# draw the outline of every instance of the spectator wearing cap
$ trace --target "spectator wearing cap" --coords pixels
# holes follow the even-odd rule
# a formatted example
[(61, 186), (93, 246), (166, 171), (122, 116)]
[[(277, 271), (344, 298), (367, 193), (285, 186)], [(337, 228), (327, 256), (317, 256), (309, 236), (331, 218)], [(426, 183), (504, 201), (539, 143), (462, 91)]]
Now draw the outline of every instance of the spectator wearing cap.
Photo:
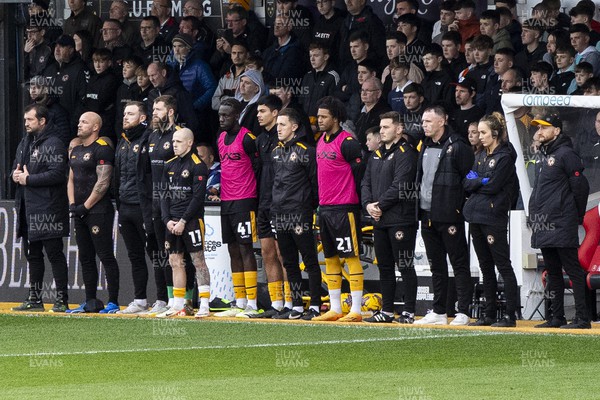
[(447, 110), (452, 110), (455, 106), (453, 91), (450, 85), (455, 79), (452, 78), (446, 69), (442, 68), (443, 51), (440, 45), (432, 44), (425, 50), (423, 58), (423, 63), (426, 71), (424, 79), (421, 83), (424, 90), (424, 95), (429, 104), (436, 104), (441, 105)]
[(448, 123), (454, 132), (466, 138), (468, 134), (469, 123), (478, 122), (484, 113), (474, 102), (476, 91), (476, 82), (470, 77), (466, 77), (460, 82), (451, 84), (455, 87), (454, 93), (455, 101), (458, 107), (458, 108), (449, 114), (449, 119)]
[(241, 75), (240, 82), (235, 94), (235, 99), (241, 102), (244, 108), (240, 115), (239, 122), (240, 126), (245, 127), (255, 134), (261, 133), (261, 128), (258, 122), (257, 115), (258, 99), (267, 93), (262, 75), (258, 70), (248, 70)]
[(67, 146), (72, 138), (69, 125), (69, 114), (65, 108), (58, 103), (58, 97), (50, 94), (49, 91), (50, 86), (41, 75), (30, 78), (29, 85), (29, 92), (31, 103), (34, 103), (46, 106), (49, 113), (49, 122), (54, 127), (54, 131), (64, 144)]
[(170, 43), (179, 30), (179, 25), (176, 19), (172, 15), (172, 4), (171, 0), (154, 0), (152, 3), (151, 14), (159, 19), (160, 27), (160, 35), (163, 39), (165, 43)]
[(62, 35), (56, 42), (54, 53), (55, 62), (48, 65), (42, 74), (46, 82), (50, 85), (49, 89), (50, 93), (58, 95), (60, 105), (64, 107), (69, 113), (70, 133), (74, 136), (77, 131), (77, 126), (79, 118), (82, 112), (83, 100), (85, 98), (86, 88), (90, 76), (90, 72), (75, 50), (75, 43), (72, 37), (67, 35)]
[(378, 124), (380, 115), (391, 110), (385, 99), (382, 95), (382, 86), (381, 82), (378, 78), (372, 77), (367, 79), (362, 83), (360, 97), (361, 95), (362, 107), (360, 113), (355, 121), (356, 132), (356, 137), (363, 147), (363, 150), (366, 150), (366, 130)]
[[(531, 241), (532, 248), (539, 248), (542, 253), (547, 274), (546, 295), (551, 297), (551, 317), (537, 328), (591, 329), (590, 318), (585, 300), (586, 282), (586, 272), (581, 266), (578, 259), (579, 236), (578, 235), (579, 225), (583, 223), (589, 191), (589, 184), (583, 173), (584, 168), (581, 159), (574, 149), (570, 138), (562, 130), (562, 122), (555, 110), (547, 110), (548, 114), (533, 120), (531, 124), (538, 127), (537, 138), (541, 144), (542, 161), (538, 163), (538, 169), (529, 202), (529, 226), (532, 232)], [(571, 323), (567, 324), (564, 311), (564, 286), (563, 269), (570, 279), (575, 303), (575, 317)]]
[(595, 10), (594, 8), (589, 8), (585, 6), (581, 6), (578, 4), (569, 11), (571, 26), (578, 24), (583, 24), (588, 27), (590, 39), (589, 44), (592, 46), (596, 46), (596, 45), (600, 39), (600, 33), (592, 30), (591, 25), (593, 18)]
[(183, 7), (183, 17), (180, 22), (179, 29), (179, 33), (186, 33), (191, 35), (198, 43), (202, 43), (206, 50), (205, 61), (209, 61), (211, 53), (215, 50), (216, 42), (216, 36), (214, 32), (207, 23), (204, 17), (204, 11), (202, 1), (198, 0), (187, 0)]
[(126, 43), (132, 48), (138, 45), (141, 41), (139, 26), (139, 24), (133, 21), (128, 18), (129, 12), (129, 6), (127, 1), (123, 0), (115, 0), (111, 2), (109, 10), (109, 18), (117, 20), (120, 22), (122, 31), (121, 33), (124, 41)]
[(341, 41), (343, 24), (346, 16), (346, 11), (335, 7), (335, 0), (319, 0), (316, 5), (319, 15), (313, 28), (312, 37), (312, 41), (319, 41), (325, 43), (329, 50), (330, 62), (338, 72), (343, 65), (340, 63), (339, 56), (340, 49), (339, 45)]
[(369, 44), (369, 50), (368, 57), (377, 60), (385, 60), (385, 28), (383, 23), (370, 6), (366, 4), (367, 0), (348, 0), (346, 3), (348, 14), (345, 19), (343, 24), (340, 56), (341, 66), (351, 62), (352, 58), (349, 51), (350, 47), (349, 45), (353, 33), (361, 31), (366, 32)]
[(433, 28), (431, 42), (436, 43), (442, 45), (442, 38), (445, 33), (449, 32), (449, 27), (456, 19), (455, 8), (455, 2), (452, 0), (446, 0), (441, 3), (440, 8), (440, 19), (434, 23)]
[(551, 65), (544, 61), (540, 61), (531, 68), (531, 73), (530, 77), (531, 87), (530, 91), (534, 94), (554, 94), (554, 88), (550, 87), (550, 79), (553, 70)]
[(569, 29), (571, 44), (577, 53), (575, 56), (575, 66), (582, 62), (587, 62), (592, 65), (594, 75), (596, 76), (600, 75), (600, 52), (595, 47), (590, 45), (590, 30), (585, 24), (575, 24)]
[(45, 68), (52, 60), (52, 50), (45, 40), (45, 30), (44, 26), (30, 25), (26, 29), (27, 39), (24, 44), (25, 60), (25, 78), (29, 79), (42, 73)]
[(213, 95), (215, 92), (217, 84), (209, 66), (206, 62), (202, 60), (201, 54), (194, 51), (193, 42), (193, 38), (186, 34), (177, 34), (173, 39), (173, 58), (170, 64), (178, 75), (184, 87), (193, 97), (193, 106), (197, 113), (205, 117), (204, 113), (209, 109)]
[(494, 112), (498, 112), (502, 113), (501, 100), (501, 93), (502, 75), (514, 65), (514, 60), (515, 52), (510, 48), (500, 48), (494, 56), (493, 67), (493, 71), (488, 77), (484, 91), (483, 103), (481, 104), (485, 114), (491, 114)]
[(455, 10), (456, 19), (448, 28), (452, 31), (457, 31), (461, 34), (462, 42), (461, 51), (464, 51), (464, 46), (467, 40), (480, 34), (480, 26), (479, 21), (475, 13), (476, 6), (473, 0), (461, 0), (456, 3)]
[(556, 94), (566, 94), (575, 77), (575, 67), (574, 63), (575, 51), (570, 45), (567, 47), (556, 47), (555, 56), (556, 68), (550, 79), (550, 86), (554, 88)]
[(462, 71), (468, 67), (468, 64), (465, 57), (465, 54), (461, 53), (460, 50), (462, 40), (460, 34), (455, 31), (448, 31), (441, 37), (441, 45), (444, 59), (442, 61), (442, 66), (448, 70), (453, 80), (458, 80)]
[(171, 49), (170, 47), (159, 34), (160, 32), (160, 22), (158, 18), (154, 16), (145, 16), (140, 23), (140, 34), (142, 40), (139, 45), (134, 48), (134, 54), (142, 59), (146, 66), (153, 62), (165, 62)]
[(186, 127), (193, 131), (196, 142), (201, 141), (207, 141), (208, 138), (202, 136), (207, 135), (202, 129), (196, 113), (193, 106), (193, 97), (185, 88), (181, 82), (177, 73), (165, 63), (153, 62), (148, 66), (147, 70), (150, 81), (154, 87), (149, 93), (147, 102), (149, 113), (156, 98), (160, 96), (169, 95), (176, 99), (177, 109), (176, 121), (178, 125)]
[(527, 20), (523, 23), (521, 36), (523, 47), (523, 49), (515, 55), (515, 65), (523, 70), (528, 77), (529, 75), (531, 66), (542, 60), (546, 50), (546, 45), (541, 40), (544, 30), (543, 22), (532, 18)]
[(512, 43), (510, 39), (510, 35), (505, 28), (500, 28), (500, 14), (495, 10), (486, 10), (481, 13), (480, 22), (480, 30), (481, 34), (489, 36), (493, 39), (494, 43), (492, 54), (495, 54), (498, 49), (505, 48), (513, 49)]
[(307, 69), (307, 62), (305, 53), (303, 50), (300, 42), (292, 30), (293, 28), (294, 19), (283, 15), (277, 15), (274, 22), (274, 34), (277, 41), (265, 50), (263, 55), (265, 75), (268, 80), (272, 78), (277, 79), (288, 79), (293, 82), (297, 81), (296, 85), (300, 84), (300, 82)]
[(67, 35), (71, 36), (76, 32), (80, 30), (86, 30), (90, 32), (93, 38), (95, 47), (101, 47), (101, 39), (100, 30), (102, 26), (102, 20), (95, 14), (91, 8), (86, 6), (85, 0), (70, 0), (66, 3), (71, 11), (71, 15), (64, 21), (63, 28), (63, 33)]

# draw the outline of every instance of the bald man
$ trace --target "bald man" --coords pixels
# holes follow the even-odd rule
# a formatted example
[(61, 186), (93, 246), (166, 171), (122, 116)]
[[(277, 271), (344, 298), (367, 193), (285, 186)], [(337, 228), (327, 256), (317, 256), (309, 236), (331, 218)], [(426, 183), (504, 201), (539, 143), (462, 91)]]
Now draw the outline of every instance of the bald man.
[(209, 302), (210, 276), (205, 260), (203, 248), (204, 236), (204, 202), (208, 172), (206, 164), (202, 162), (199, 156), (193, 152), (194, 138), (193, 132), (186, 127), (173, 133), (172, 145), (175, 157), (166, 162), (164, 168), (164, 180), (166, 184), (164, 197), (161, 203), (161, 215), (163, 222), (166, 226), (165, 243), (165, 249), (169, 254), (169, 260), (173, 273), (173, 288), (174, 302), (173, 307), (156, 316), (162, 318), (180, 315), (186, 316), (184, 308), (186, 285), (186, 274), (184, 258), (184, 252), (189, 253), (196, 271), (199, 297), (199, 309), (195, 316), (201, 318), (209, 316)]
[[(108, 194), (113, 169), (114, 151), (107, 141), (99, 137), (102, 121), (99, 115), (93, 112), (86, 112), (79, 118), (77, 136), (79, 143), (72, 142), (73, 147), (69, 159), (69, 176), (67, 190), (70, 214), (74, 221), (79, 257), (86, 293), (86, 301), (77, 308), (66, 312), (73, 313), (96, 312), (105, 313), (114, 313), (119, 310), (118, 302), (119, 282), (119, 268), (113, 252), (114, 245), (112, 236), (114, 215), (114, 210)], [(106, 307), (95, 297), (98, 284), (98, 270), (96, 262), (97, 255), (104, 267), (108, 285), (109, 299)]]

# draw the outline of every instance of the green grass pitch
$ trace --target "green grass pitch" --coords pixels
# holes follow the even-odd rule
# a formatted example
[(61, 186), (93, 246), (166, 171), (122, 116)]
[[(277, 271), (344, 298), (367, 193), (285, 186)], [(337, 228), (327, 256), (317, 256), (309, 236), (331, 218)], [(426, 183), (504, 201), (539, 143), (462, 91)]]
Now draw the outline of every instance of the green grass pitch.
[(393, 399), (397, 400), (478, 399), (599, 399), (600, 391), (595, 386), (597, 372), (600, 368), (600, 341), (597, 336), (509, 333), (484, 331), (413, 328), (397, 325), (393, 327), (373, 327), (368, 325), (284, 324), (275, 323), (139, 319), (0, 315), (0, 399), (135, 399), (151, 400), (168, 399)]

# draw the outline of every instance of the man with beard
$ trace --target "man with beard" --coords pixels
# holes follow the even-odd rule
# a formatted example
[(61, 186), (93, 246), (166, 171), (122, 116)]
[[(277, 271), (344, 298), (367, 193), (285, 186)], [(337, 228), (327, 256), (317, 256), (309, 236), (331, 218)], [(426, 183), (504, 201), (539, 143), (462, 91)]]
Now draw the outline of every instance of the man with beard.
[(18, 146), (11, 176), (13, 181), (17, 186), (15, 200), (15, 205), (17, 216), (17, 236), (23, 238), (23, 249), (27, 259), (30, 286), (28, 299), (21, 305), (11, 309), (15, 311), (44, 311), (43, 298), (45, 287), (43, 281), (45, 267), (43, 249), (51, 265), (56, 287), (55, 303), (51, 312), (65, 312), (68, 308), (68, 274), (63, 239), (69, 232), (66, 192), (66, 163), (67, 157), (66, 148), (48, 123), (50, 118), (47, 108), (41, 104), (32, 104), (25, 107), (24, 118), (26, 135)]
[(59, 104), (57, 96), (50, 96), (49, 92), (50, 86), (42, 76), (34, 76), (29, 83), (29, 93), (32, 103), (43, 105), (47, 107), (49, 114), (49, 121), (47, 122), (53, 125), (55, 135), (60, 138), (63, 143), (67, 146), (72, 137), (69, 128), (69, 115), (66, 109)]
[[(172, 146), (173, 133), (181, 129), (175, 122), (175, 115), (177, 111), (177, 104), (173, 96), (158, 96), (154, 102), (152, 116), (152, 130), (148, 137), (147, 141), (144, 145), (142, 151), (147, 154), (141, 164), (143, 178), (146, 183), (146, 193), (151, 193), (151, 207), (152, 223), (159, 251), (158, 260), (158, 265), (163, 271), (164, 280), (168, 293), (168, 303), (166, 307), (162, 303), (158, 303), (149, 311), (149, 315), (156, 316), (165, 312), (174, 305), (173, 282), (172, 271), (167, 261), (167, 255), (165, 247), (165, 241), (166, 227), (161, 218), (161, 203), (165, 196), (166, 185), (163, 179), (165, 163), (174, 157)], [(179, 315), (193, 315), (191, 304), (193, 288), (193, 270), (186, 266), (187, 275), (192, 279), (188, 279), (187, 289), (185, 294), (186, 304), (180, 311)], [(159, 273), (155, 273), (155, 277), (162, 278)]]
[[(99, 137), (102, 121), (98, 114), (86, 111), (80, 118), (77, 136), (81, 144), (73, 148), (69, 161), (70, 169), (67, 190), (70, 205), (69, 210), (74, 220), (76, 237), (86, 294), (86, 301), (77, 308), (67, 312), (72, 313), (96, 312), (105, 313), (114, 313), (119, 310), (118, 300), (119, 286), (119, 268), (113, 252), (114, 245), (112, 233), (115, 212), (110, 199), (109, 191), (114, 159), (114, 151), (105, 140)], [(102, 309), (102, 302), (96, 299), (96, 295), (99, 277), (96, 261), (96, 255), (101, 260), (106, 274), (109, 296), (106, 308)]]
[[(118, 143), (115, 158), (114, 179), (115, 197), (119, 215), (118, 219), (119, 229), (125, 243), (131, 264), (134, 287), (134, 298), (127, 308), (118, 312), (125, 314), (141, 314), (148, 311), (146, 290), (148, 279), (148, 272), (144, 250), (140, 244), (145, 243), (146, 252), (156, 267), (159, 261), (158, 256), (158, 248), (152, 224), (145, 221), (141, 205), (144, 192), (140, 190), (137, 169), (141, 159), (141, 155), (147, 126), (145, 104), (140, 102), (128, 102), (125, 106), (123, 118), (123, 131)], [(158, 308), (166, 306), (168, 300), (163, 271), (159, 268), (155, 268), (154, 272), (157, 285), (157, 302), (152, 306)]]

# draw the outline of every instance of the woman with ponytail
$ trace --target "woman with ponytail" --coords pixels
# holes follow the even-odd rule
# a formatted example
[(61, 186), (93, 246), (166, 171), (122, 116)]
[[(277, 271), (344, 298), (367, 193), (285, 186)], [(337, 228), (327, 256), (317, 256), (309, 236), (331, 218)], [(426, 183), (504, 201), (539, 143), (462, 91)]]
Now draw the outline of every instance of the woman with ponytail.
[[(516, 278), (511, 264), (509, 246), (507, 235), (508, 214), (511, 207), (512, 199), (519, 193), (513, 193), (516, 181), (516, 170), (515, 166), (516, 152), (508, 141), (505, 121), (500, 113), (495, 112), (481, 118), (478, 125), (479, 138), (484, 149), (476, 155), (473, 167), (464, 180), (464, 187), (470, 195), (463, 209), (464, 217), (470, 224), (470, 232), (483, 276), (484, 293), (486, 301), (484, 315), (470, 325), (500, 327), (516, 327), (516, 316), (518, 301), (518, 291)], [(497, 306), (496, 302), (497, 284), (495, 266), (503, 278), (506, 298), (506, 314), (497, 317)]]

